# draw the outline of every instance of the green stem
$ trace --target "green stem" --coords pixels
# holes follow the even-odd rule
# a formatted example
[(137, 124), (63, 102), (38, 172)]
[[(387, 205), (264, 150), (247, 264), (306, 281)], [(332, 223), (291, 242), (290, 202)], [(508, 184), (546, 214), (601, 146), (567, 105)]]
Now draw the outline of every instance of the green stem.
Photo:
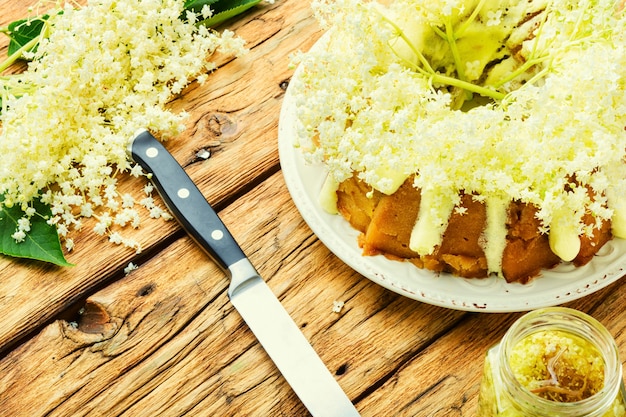
[(40, 38), (38, 37), (31, 40), (7, 58), (4, 62), (0, 63), (0, 73), (4, 71), (8, 68), (19, 59), (22, 58), (24, 53), (29, 51), (33, 48), (40, 42)]
[[(477, 85), (460, 78), (464, 78), (464, 70), (461, 65), (460, 55), (455, 41), (458, 39), (458, 31), (455, 36), (451, 23), (446, 24), (446, 33), (435, 27), (432, 28), (438, 35), (449, 42), (457, 68), (458, 78), (448, 76), (435, 72), (426, 58), (415, 46), (406, 35), (403, 30), (392, 21), (379, 12), (381, 18), (386, 22), (391, 25), (397, 34), (409, 47), (416, 56), (423, 68), (417, 64), (397, 55), (407, 66), (413, 70), (431, 78), (431, 80), (437, 83), (460, 88), (470, 93), (474, 93), (497, 100), (502, 100), (506, 95), (495, 90)], [(479, 10), (486, 1), (482, 0), (470, 18), (475, 18)], [(392, 46), (389, 47), (395, 52)]]
[(569, 39), (573, 41), (580, 30), (580, 27), (584, 18), (585, 18), (587, 10), (589, 9), (590, 5), (588, 2), (585, 6), (585, 10), (579, 14), (579, 16), (575, 24), (574, 29), (572, 32), (572, 37)]
[(542, 36), (542, 33), (550, 11), (548, 10), (549, 4), (544, 11), (541, 22), (538, 28), (537, 27), (537, 32), (534, 39), (533, 46), (530, 59), (532, 60), (535, 55), (536, 55), (539, 42), (539, 40)]
[[(496, 88), (500, 87), (516, 78), (528, 70), (535, 65), (539, 64), (549, 58), (549, 56), (537, 57), (538, 53), (537, 51), (539, 42), (549, 11), (546, 9), (543, 14), (541, 23), (537, 29), (537, 33), (534, 39), (533, 46), (529, 58), (525, 61), (523, 65), (503, 79), (494, 84)], [(537, 75), (545, 73), (542, 71), (531, 79), (536, 82), (540, 77)]]
[(467, 91), (474, 93), (497, 100), (503, 100), (506, 94), (462, 80), (437, 73), (431, 75), (433, 81), (443, 84), (461, 88)]
[(447, 19), (445, 24), (446, 34), (446, 39), (449, 45), (453, 58), (458, 75), (461, 80), (466, 80), (464, 67), (462, 64), (458, 46), (456, 42), (455, 34), (450, 19)]
[(440, 29), (439, 27), (435, 26), (431, 26), (431, 27), (436, 34), (444, 40), (447, 40), (447, 36), (445, 32)]
[(460, 38), (465, 32), (469, 26), (476, 18), (478, 14), (486, 2), (486, 0), (481, 0), (467, 20), (463, 22), (459, 28), (456, 32), (456, 39)]
[(547, 56), (545, 57), (532, 59), (527, 61), (515, 71), (511, 73), (506, 77), (494, 84), (494, 88), (499, 88), (505, 84), (511, 81), (527, 71), (528, 70), (535, 65), (539, 64), (549, 58)]
[(420, 62), (429, 73), (434, 73), (434, 71), (430, 65), (428, 61), (423, 55), (413, 44), (408, 38), (402, 29), (398, 26), (392, 21), (382, 14), (383, 13), (378, 12), (383, 20), (390, 24), (396, 32), (401, 39), (404, 40), (411, 50), (417, 57)]
[(532, 85), (534, 84), (540, 79), (547, 75), (550, 70), (550, 65), (548, 65), (530, 79), (526, 84), (527, 85)]
[(23, 74), (16, 74), (14, 75), (4, 76), (0, 76), (0, 89), (3, 93), (9, 91), (16, 96), (20, 96), (26, 93), (34, 91), (32, 85), (25, 82), (12, 83), (12, 85), (8, 85), (9, 80), (16, 77), (19, 79)]
[[(459, 80), (463, 81), (467, 81), (464, 64), (461, 59), (460, 53), (456, 41), (457, 37), (455, 35), (451, 20), (452, 19), (446, 19), (445, 25), (446, 33), (445, 32), (447, 42), (450, 48)], [(472, 100), (472, 95), (470, 91), (466, 89), (466, 100)]]

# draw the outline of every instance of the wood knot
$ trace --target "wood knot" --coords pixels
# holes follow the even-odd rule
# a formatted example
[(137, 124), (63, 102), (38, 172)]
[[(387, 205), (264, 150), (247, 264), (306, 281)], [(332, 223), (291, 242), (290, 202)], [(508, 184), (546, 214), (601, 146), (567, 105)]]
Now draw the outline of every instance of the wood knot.
[(238, 130), (237, 122), (231, 119), (228, 115), (221, 113), (215, 113), (210, 115), (208, 122), (208, 129), (215, 135), (219, 137), (226, 138), (234, 136)]
[(348, 364), (341, 364), (343, 365), (339, 366), (335, 372), (336, 377), (337, 376), (341, 376), (345, 374), (347, 372), (348, 368)]
[(139, 297), (143, 297), (147, 296), (153, 292), (155, 288), (155, 285), (151, 283), (145, 285), (138, 290), (136, 294)]
[(101, 304), (88, 300), (87, 300), (84, 307), (81, 310), (78, 322), (78, 330), (84, 333), (93, 334), (108, 334), (115, 326), (106, 310)]

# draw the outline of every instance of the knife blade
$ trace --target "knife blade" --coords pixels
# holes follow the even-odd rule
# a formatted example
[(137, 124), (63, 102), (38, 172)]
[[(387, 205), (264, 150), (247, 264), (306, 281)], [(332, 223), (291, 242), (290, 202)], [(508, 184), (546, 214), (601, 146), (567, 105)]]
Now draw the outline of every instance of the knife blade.
[(186, 172), (161, 143), (145, 129), (129, 142), (129, 154), (150, 176), (151, 180), (171, 212), (191, 237), (196, 241), (230, 278), (228, 293), (229, 299), (309, 412), (315, 417), (360, 417), (359, 413), (303, 334), (249, 260), (224, 224)]

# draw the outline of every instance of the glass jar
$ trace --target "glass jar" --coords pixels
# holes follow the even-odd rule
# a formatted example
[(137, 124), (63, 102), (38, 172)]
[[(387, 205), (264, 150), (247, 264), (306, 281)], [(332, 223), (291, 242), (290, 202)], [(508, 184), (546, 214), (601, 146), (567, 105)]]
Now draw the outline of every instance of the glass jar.
[(478, 405), (478, 417), (522, 417), (545, 416), (578, 417), (626, 417), (625, 394), (618, 348), (613, 338), (603, 325), (591, 317), (576, 310), (560, 307), (553, 307), (533, 311), (523, 316), (514, 323), (499, 343), (489, 349), (486, 355)]

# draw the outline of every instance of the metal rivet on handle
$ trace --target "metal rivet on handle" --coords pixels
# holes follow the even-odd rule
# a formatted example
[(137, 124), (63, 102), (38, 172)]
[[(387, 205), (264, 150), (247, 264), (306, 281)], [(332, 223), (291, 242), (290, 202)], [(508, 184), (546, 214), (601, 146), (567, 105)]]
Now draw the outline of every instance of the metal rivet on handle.
[(213, 232), (212, 230), (211, 237), (215, 240), (219, 240), (223, 238), (224, 234), (221, 230), (214, 230)]
[(146, 149), (146, 156), (150, 158), (154, 158), (159, 155), (157, 154), (159, 153), (157, 148), (153, 147), (150, 147)]
[(190, 193), (188, 189), (184, 188), (182, 188), (178, 190), (177, 194), (179, 198), (184, 199), (188, 197), (189, 197)]

